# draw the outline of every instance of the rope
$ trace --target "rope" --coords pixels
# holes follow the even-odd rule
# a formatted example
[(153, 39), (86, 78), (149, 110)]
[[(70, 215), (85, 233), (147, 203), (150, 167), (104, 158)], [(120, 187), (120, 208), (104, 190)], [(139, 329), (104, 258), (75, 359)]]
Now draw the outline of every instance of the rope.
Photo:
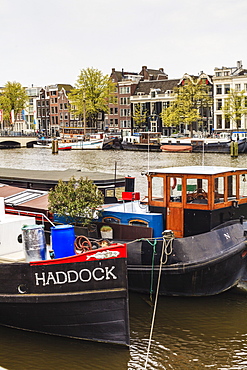
[[(161, 254), (160, 261), (158, 278), (157, 285), (155, 300), (152, 319), (148, 347), (144, 370), (145, 368), (146, 370), (148, 361), (151, 344), (152, 335), (153, 331), (155, 318), (157, 307), (158, 298), (160, 285), (162, 266), (167, 263), (168, 257), (172, 252), (172, 242), (174, 239), (173, 233), (169, 231), (169, 232), (165, 231), (164, 233), (163, 231), (163, 241)], [(165, 259), (163, 262), (163, 257), (165, 253)]]
[(151, 246), (152, 244), (153, 249), (152, 260), (152, 266), (151, 275), (150, 292), (150, 301), (152, 302), (153, 287), (154, 267), (154, 260), (156, 252), (156, 250), (157, 238), (156, 240), (155, 238), (154, 243), (152, 243), (148, 240), (146, 241), (148, 241)]
[(132, 240), (128, 242), (126, 242), (126, 244), (130, 244), (141, 241), (146, 241), (150, 243), (152, 246), (151, 242), (152, 240), (156, 241), (164, 239), (161, 237), (157, 237), (159, 238), (143, 238)]

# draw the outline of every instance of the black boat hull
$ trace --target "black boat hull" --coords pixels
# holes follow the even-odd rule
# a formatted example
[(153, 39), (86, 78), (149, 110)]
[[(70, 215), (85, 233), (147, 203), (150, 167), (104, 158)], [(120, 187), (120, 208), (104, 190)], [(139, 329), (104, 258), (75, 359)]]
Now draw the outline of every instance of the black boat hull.
[[(238, 284), (244, 274), (246, 267), (246, 245), (243, 227), (240, 223), (236, 224), (200, 235), (173, 240), (172, 254), (168, 256), (168, 262), (162, 265), (159, 292), (160, 295), (184, 296), (206, 296), (218, 294), (225, 291)], [(154, 247), (149, 243), (143, 241), (128, 247), (128, 279), (129, 289), (136, 292), (152, 294), (156, 291), (159, 273), (161, 252), (163, 243), (160, 240)]]
[(126, 142), (128, 143), (122, 142), (122, 148), (123, 150), (138, 151), (144, 151), (157, 152), (161, 152), (160, 144), (152, 144), (132, 143)]
[(0, 302), (1, 325), (30, 331), (79, 339), (109, 343), (128, 345), (129, 343), (126, 327), (127, 318), (122, 309), (125, 303), (127, 293), (122, 290), (117, 290), (110, 294), (106, 292), (105, 293), (97, 292), (85, 294), (74, 294), (76, 295), (63, 294), (56, 297), (49, 297), (48, 301), (40, 300), (38, 296), (33, 296), (32, 299), (27, 299), (26, 303), (17, 299), (13, 299), (9, 302)]
[(126, 258), (113, 258), (102, 260), (91, 260), (82, 262), (46, 264), (12, 263), (0, 263), (0, 325), (8, 326), (20, 329), (61, 336), (117, 344), (129, 345), (129, 332), (128, 303)]

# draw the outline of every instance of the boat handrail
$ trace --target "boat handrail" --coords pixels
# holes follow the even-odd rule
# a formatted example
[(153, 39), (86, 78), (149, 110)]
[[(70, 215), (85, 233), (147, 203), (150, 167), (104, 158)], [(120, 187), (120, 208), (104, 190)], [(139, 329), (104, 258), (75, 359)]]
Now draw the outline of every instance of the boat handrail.
[(18, 215), (22, 215), (24, 214), (28, 216), (29, 215), (37, 216), (41, 216), (42, 218), (42, 224), (44, 224), (44, 219), (50, 223), (53, 227), (55, 226), (51, 220), (43, 213), (29, 211), (21, 210), (6, 208), (5, 207), (5, 212), (8, 213), (17, 213)]

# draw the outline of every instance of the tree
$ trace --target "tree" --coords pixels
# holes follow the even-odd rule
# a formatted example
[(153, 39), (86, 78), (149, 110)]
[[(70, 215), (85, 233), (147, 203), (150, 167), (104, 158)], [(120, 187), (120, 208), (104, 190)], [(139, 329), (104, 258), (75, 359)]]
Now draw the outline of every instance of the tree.
[(212, 104), (212, 99), (209, 94), (209, 87), (204, 80), (195, 78), (191, 78), (186, 80), (184, 85), (178, 87), (173, 95), (174, 99), (170, 106), (167, 108), (162, 110), (161, 115), (162, 121), (165, 126), (173, 126), (178, 125), (182, 123), (185, 124), (190, 125), (192, 133), (192, 123), (197, 121), (201, 121), (202, 118), (200, 112), (200, 108), (205, 107), (210, 107)]
[[(4, 87), (2, 93), (0, 97), (0, 108), (3, 109), (3, 117), (4, 123), (8, 126), (12, 124), (13, 129), (14, 125), (18, 112), (19, 113), (24, 109), (26, 104), (28, 100), (28, 96), (25, 89), (20, 83), (16, 82), (7, 82)], [(11, 118), (11, 113), (13, 112), (14, 114), (14, 123)]]
[(223, 114), (225, 118), (229, 119), (233, 122), (233, 126), (235, 122), (236, 128), (237, 129), (242, 126), (241, 125), (241, 118), (245, 115), (247, 114), (247, 102), (245, 94), (245, 91), (236, 91), (231, 89), (229, 92), (222, 108)]
[(135, 123), (135, 124), (139, 129), (142, 125), (142, 124), (146, 122), (147, 116), (148, 115), (147, 110), (143, 109), (142, 108), (140, 103), (138, 103), (137, 105), (136, 103), (134, 110), (133, 119)]
[(48, 197), (49, 205), (49, 210), (53, 213), (65, 218), (66, 222), (70, 223), (81, 224), (85, 226), (89, 224), (100, 212), (99, 208), (104, 202), (104, 198), (102, 193), (92, 181), (88, 179), (84, 179), (81, 177), (78, 181), (73, 177), (67, 182), (60, 180), (53, 190), (50, 190)]
[(82, 69), (74, 88), (69, 95), (69, 99), (75, 108), (74, 113), (83, 117), (84, 117), (84, 129), (85, 125), (86, 119), (92, 123), (92, 127), (96, 127), (97, 120), (99, 112), (109, 112), (109, 103), (115, 96), (116, 85), (113, 83), (108, 75), (103, 75), (101, 71), (93, 68)]

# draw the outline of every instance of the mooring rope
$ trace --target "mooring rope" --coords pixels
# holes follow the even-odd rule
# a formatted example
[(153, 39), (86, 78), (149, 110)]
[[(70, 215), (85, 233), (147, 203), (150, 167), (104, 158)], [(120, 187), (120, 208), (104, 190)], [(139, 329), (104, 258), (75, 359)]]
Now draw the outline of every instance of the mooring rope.
[[(157, 285), (155, 299), (153, 313), (151, 326), (148, 345), (147, 353), (146, 358), (144, 370), (145, 368), (146, 370), (148, 361), (151, 344), (151, 342), (153, 331), (155, 318), (156, 314), (158, 298), (159, 294), (160, 282), (161, 277), (162, 265), (166, 264), (168, 259), (168, 257), (172, 252), (172, 241), (174, 240), (174, 236), (172, 231), (167, 231), (163, 232), (163, 241), (160, 260), (159, 271)], [(165, 255), (165, 259), (163, 262), (164, 253)]]
[(155, 238), (154, 243), (151, 243), (148, 239), (149, 244), (153, 247), (152, 260), (152, 267), (151, 274), (150, 291), (150, 301), (152, 302), (153, 287), (154, 273), (154, 262), (156, 251), (157, 238), (156, 240)]

